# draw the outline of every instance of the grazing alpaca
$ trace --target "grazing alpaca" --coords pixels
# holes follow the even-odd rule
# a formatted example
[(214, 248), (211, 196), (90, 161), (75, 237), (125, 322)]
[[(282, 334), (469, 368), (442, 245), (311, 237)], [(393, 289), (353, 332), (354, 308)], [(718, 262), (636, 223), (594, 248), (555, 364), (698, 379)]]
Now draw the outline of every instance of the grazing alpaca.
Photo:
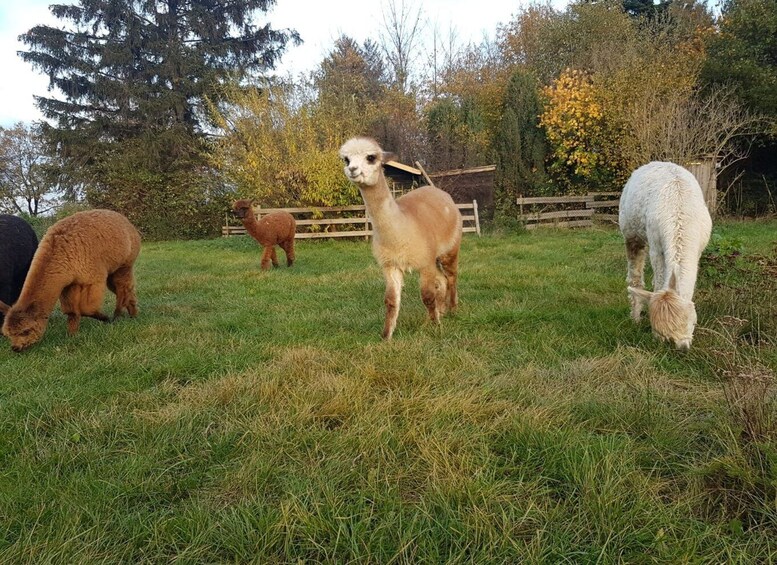
[(110, 319), (100, 311), (106, 286), (116, 295), (115, 319), (125, 309), (133, 318), (137, 313), (133, 264), (140, 251), (140, 235), (131, 223), (121, 214), (107, 210), (91, 210), (74, 214), (55, 223), (46, 233), (40, 242), (18, 301), (11, 306), (0, 304), (0, 310), (7, 314), (1, 332), (9, 338), (14, 351), (21, 351), (40, 340), (45, 330), (49, 316), (59, 297), (62, 311), (68, 316), (68, 331), (72, 336), (78, 329), (82, 315), (105, 321)]
[(275, 245), (280, 246), (286, 254), (287, 266), (291, 267), (295, 259), (294, 243), (296, 228), (296, 221), (291, 214), (281, 211), (270, 213), (257, 220), (253, 211), (251, 201), (246, 199), (234, 201), (233, 208), (234, 215), (239, 218), (249, 234), (263, 247), (263, 253), (261, 259), (261, 266), (262, 270), (270, 269), (270, 262), (275, 268), (279, 265)]
[[(18, 298), (38, 244), (37, 236), (30, 225), (20, 218), (10, 215), (0, 215), (0, 303), (13, 304)], [(0, 310), (0, 327), (4, 318), (4, 313)]]
[[(628, 263), (627, 283), (630, 297), (632, 318), (638, 322), (644, 305), (648, 304), (650, 322), (655, 335), (664, 340), (673, 341), (677, 349), (689, 350), (697, 318), (693, 298), (700, 257), (709, 240), (712, 222), (699, 184), (690, 172), (676, 164), (665, 162), (652, 162), (634, 171), (625, 186), (620, 199), (619, 224), (625, 239)], [(650, 260), (653, 271), (653, 292), (644, 290), (644, 273), (646, 246), (649, 247)]]
[(395, 329), (400, 306), (404, 272), (413, 269), (420, 271), (422, 299), (432, 320), (437, 323), (446, 309), (455, 310), (458, 302), (457, 290), (458, 257), (462, 233), (462, 216), (449, 194), (433, 186), (425, 186), (413, 190), (396, 200), (392, 198), (383, 173), (383, 164), (394, 156), (384, 152), (374, 139), (362, 137), (349, 139), (338, 152), (344, 163), (344, 171), (347, 178), (358, 186), (373, 226), (372, 252), (383, 271), (386, 283), (385, 299), (386, 317), (382, 337), (390, 340)]

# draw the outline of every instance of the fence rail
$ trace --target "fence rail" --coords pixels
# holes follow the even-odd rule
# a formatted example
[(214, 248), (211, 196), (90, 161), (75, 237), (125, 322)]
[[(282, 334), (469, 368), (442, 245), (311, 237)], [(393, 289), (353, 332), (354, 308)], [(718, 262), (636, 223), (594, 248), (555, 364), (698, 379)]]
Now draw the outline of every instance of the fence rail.
[[(366, 214), (366, 207), (362, 205), (330, 207), (270, 208), (254, 208), (257, 219), (264, 215), (278, 211), (284, 211), (294, 215), (297, 223), (297, 232), (294, 239), (343, 238), (353, 238), (358, 237), (367, 238), (372, 235), (372, 225)], [(456, 204), (463, 216), (463, 233), (481, 233), (477, 201), (473, 199), (472, 203)], [(222, 236), (245, 235), (247, 230), (236, 220), (226, 215), (225, 224), (222, 228)]]
[(585, 195), (537, 197), (520, 197), (516, 200), (519, 207), (519, 220), (523, 222), (527, 229), (535, 229), (540, 226), (563, 227), (590, 227), (597, 221), (617, 222), (620, 192), (604, 192), (602, 193), (589, 193)]

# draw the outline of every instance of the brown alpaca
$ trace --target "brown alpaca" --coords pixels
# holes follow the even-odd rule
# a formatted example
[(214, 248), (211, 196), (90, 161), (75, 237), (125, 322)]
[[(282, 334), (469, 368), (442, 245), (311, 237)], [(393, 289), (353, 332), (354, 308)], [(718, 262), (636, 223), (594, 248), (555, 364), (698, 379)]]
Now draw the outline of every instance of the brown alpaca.
[(384, 152), (374, 139), (358, 137), (349, 140), (340, 148), (340, 156), (344, 162), (344, 171), (347, 178), (358, 185), (373, 226), (372, 251), (383, 271), (386, 284), (385, 300), (386, 316), (382, 337), (390, 340), (395, 329), (399, 311), (404, 272), (414, 269), (420, 271), (422, 299), (432, 320), (437, 323), (446, 309), (455, 310), (458, 302), (457, 290), (458, 258), (462, 234), (462, 216), (449, 194), (432, 185), (414, 189), (395, 201), (392, 197), (383, 174), (383, 164), (394, 156)]
[(282, 211), (270, 213), (257, 220), (253, 210), (251, 201), (247, 199), (243, 199), (233, 202), (233, 213), (242, 223), (248, 232), (263, 248), (263, 253), (261, 259), (261, 270), (268, 270), (271, 262), (274, 267), (279, 266), (275, 245), (280, 246), (286, 254), (287, 266), (291, 267), (295, 259), (294, 241), (296, 229), (296, 221), (292, 215)]
[(115, 319), (125, 309), (132, 318), (138, 313), (133, 267), (140, 250), (141, 239), (137, 230), (122, 214), (108, 210), (91, 210), (74, 214), (57, 222), (47, 231), (38, 247), (18, 300), (11, 307), (0, 302), (0, 310), (7, 314), (1, 333), (9, 338), (14, 351), (20, 351), (38, 342), (44, 334), (49, 317), (58, 299), (63, 313), (68, 316), (68, 333), (72, 335), (79, 329), (81, 315), (104, 321), (110, 320), (101, 310), (106, 285), (116, 296)]

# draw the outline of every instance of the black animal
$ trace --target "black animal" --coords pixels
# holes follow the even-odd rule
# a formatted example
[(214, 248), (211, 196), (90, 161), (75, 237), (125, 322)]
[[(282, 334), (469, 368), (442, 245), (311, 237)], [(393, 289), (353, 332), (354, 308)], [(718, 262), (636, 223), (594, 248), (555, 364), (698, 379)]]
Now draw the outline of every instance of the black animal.
[[(25, 221), (15, 216), (0, 214), (0, 301), (10, 306), (18, 299), (38, 244), (37, 236), (30, 225)], [(0, 312), (0, 324), (4, 317)]]

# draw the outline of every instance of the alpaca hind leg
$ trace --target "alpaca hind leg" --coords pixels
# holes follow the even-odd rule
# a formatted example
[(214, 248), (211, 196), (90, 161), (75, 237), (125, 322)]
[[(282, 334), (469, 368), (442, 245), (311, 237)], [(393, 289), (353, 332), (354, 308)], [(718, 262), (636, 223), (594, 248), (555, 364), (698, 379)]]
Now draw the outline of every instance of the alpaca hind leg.
[[(641, 289), (644, 288), (644, 271), (646, 256), (646, 245), (643, 240), (636, 238), (626, 240), (627, 258), (627, 284), (632, 287)], [(635, 322), (639, 322), (644, 302), (632, 294), (630, 298), (631, 308), (631, 317)]]
[(386, 282), (386, 286), (384, 302), (386, 309), (385, 323), (382, 335), (383, 339), (390, 340), (396, 327), (398, 315), (400, 307), (403, 282), (403, 274), (401, 270), (396, 268), (387, 268), (383, 270)]
[(294, 238), (293, 238), (280, 244), (286, 255), (287, 263), (287, 267), (291, 267), (295, 261), (295, 257)]
[(447, 309), (452, 312), (456, 311), (458, 304), (457, 284), (458, 270), (458, 261), (459, 249), (457, 248), (440, 257), (438, 261), (439, 266), (445, 277), (446, 281), (446, 297), (445, 295)]
[(439, 323), (440, 317), (444, 312), (445, 308), (446, 284), (445, 277), (436, 267), (422, 270), (420, 280), (422, 300), (427, 309), (430, 318), (434, 323)]
[(62, 312), (66, 315), (68, 320), (67, 325), (67, 329), (69, 336), (74, 334), (79, 330), (81, 317), (79, 306), (80, 306), (82, 289), (81, 285), (73, 284), (64, 288), (60, 296), (60, 305)]
[(107, 280), (108, 287), (116, 296), (116, 304), (113, 316), (115, 318), (120, 317), (124, 310), (132, 317), (137, 315), (137, 300), (135, 295), (133, 267), (129, 267), (122, 267), (110, 275)]

